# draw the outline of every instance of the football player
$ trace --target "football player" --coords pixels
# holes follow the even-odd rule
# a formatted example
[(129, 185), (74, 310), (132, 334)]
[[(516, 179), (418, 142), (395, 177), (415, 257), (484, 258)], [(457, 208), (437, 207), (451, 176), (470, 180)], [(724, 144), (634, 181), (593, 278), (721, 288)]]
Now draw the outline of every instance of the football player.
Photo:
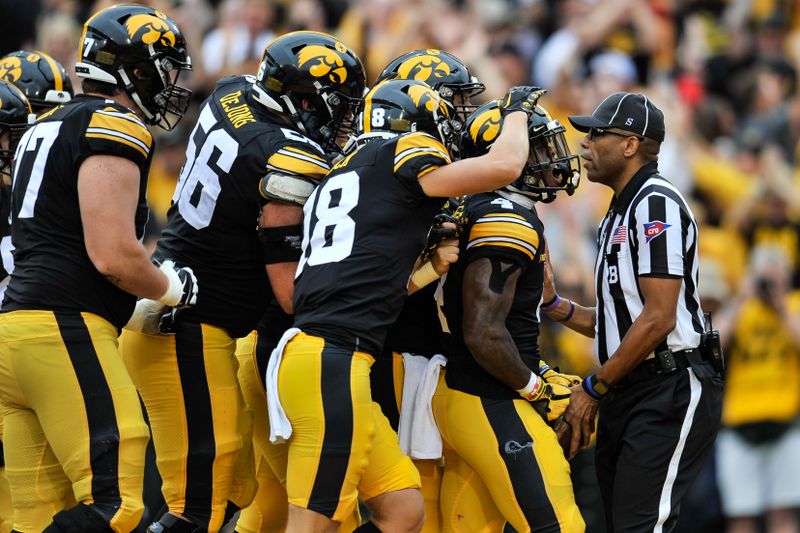
[[(23, 93), (11, 83), (0, 81), (0, 174), (2, 178), (0, 185), (0, 259), (0, 303), (8, 282), (9, 274), (13, 268), (13, 261), (11, 255), (9, 215), (10, 211), (10, 197), (11, 167), (15, 149), (23, 133), (29, 126), (31, 116), (31, 108)], [(7, 533), (11, 530), (13, 517), (13, 508), (4, 469), (2, 435), (3, 437), (3, 424), (2, 411), (0, 411), (0, 532)]]
[[(580, 176), (579, 158), (570, 154), (564, 136), (565, 128), (550, 117), (544, 108), (537, 104), (527, 123), (531, 149), (523, 172), (511, 183), (494, 191), (468, 196), (464, 203), (460, 258), (439, 286), (445, 330), (444, 347), (448, 361), (446, 379), (441, 381), (433, 402), (434, 415), (444, 442), (445, 470), (441, 491), (442, 531), (479, 531), (502, 532), (506, 521), (518, 532), (581, 532), (585, 527), (573, 495), (569, 466), (549, 424), (558, 420), (569, 400), (568, 386), (581, 381), (540, 365), (538, 334), (546, 249), (543, 226), (536, 213), (535, 202), (553, 202), (558, 191), (574, 192)], [(508, 126), (498, 100), (482, 105), (467, 121), (462, 144), (464, 154), (472, 157), (485, 155)]]
[[(1, 98), (0, 112), (6, 112), (5, 119), (0, 122), (2, 148), (0, 148), (0, 171), (3, 181), (0, 185), (0, 307), (13, 265), (10, 226), (8, 222), (10, 211), (11, 165), (15, 149), (22, 134), (34, 117), (31, 113), (42, 113), (72, 98), (72, 86), (64, 68), (49, 56), (40, 52), (18, 51), (0, 59), (0, 79), (19, 88), (28, 99), (29, 108), (24, 107), (17, 97)], [(4, 472), (0, 466), (0, 482), (3, 488), (0, 495), (0, 532), (10, 531), (13, 513)], [(0, 438), (2, 438), (2, 412), (0, 411)], [(0, 440), (0, 464), (2, 464), (2, 441)], [(3, 527), (7, 518), (8, 528)]]
[(266, 47), (257, 76), (238, 76), (222, 79), (202, 107), (188, 145), (186, 159), (154, 257), (159, 260), (169, 259), (192, 268), (202, 289), (195, 307), (176, 313), (171, 329), (173, 336), (126, 331), (121, 338), (123, 358), (148, 410), (168, 513), (149, 529), (153, 532), (216, 532), (237, 510), (251, 504), (256, 490), (252, 452), (252, 414), (246, 407), (237, 379), (236, 340), (253, 330), (273, 296), (284, 311), (290, 312), (294, 270), (298, 259), (303, 204), (313, 187), (330, 169), (328, 153), (336, 150), (337, 140), (364, 94), (365, 82), (361, 61), (350, 49), (330, 35), (303, 31), (280, 36)]
[(270, 419), (274, 430), (279, 422), (284, 425), (275, 437), (290, 435), (286, 486), (290, 505), (287, 532), (331, 531), (353, 510), (359, 493), (373, 512), (372, 531), (419, 531), (424, 521), (418, 474), (410, 460), (401, 453), (396, 436), (370, 395), (369, 367), (382, 348), (387, 330), (395, 320), (406, 294), (438, 275), (432, 262), (423, 264), (408, 282), (434, 216), (449, 196), (494, 189), (518, 177), (527, 156), (526, 117), (541, 92), (527, 87), (512, 89), (503, 106), (509, 125), (490, 155), (452, 164), (448, 148), (454, 131), (449, 107), (429, 85), (415, 80), (387, 80), (375, 86), (365, 97), (356, 149), (339, 162), (314, 191), (304, 206), (303, 252), (297, 270), (294, 299), (295, 327), (284, 334), (282, 358), (271, 357), (267, 376), (277, 376), (278, 395), (286, 418)]
[(0, 78), (17, 86), (27, 97), (33, 111), (37, 115), (45, 112), (59, 105), (69, 102), (74, 95), (71, 81), (64, 67), (49, 55), (40, 51), (32, 51), (20, 50), (6, 55), (0, 59)]
[[(136, 526), (143, 512), (142, 489), (145, 447), (149, 436), (136, 391), (116, 349), (118, 329), (124, 326), (134, 310), (137, 295), (173, 306), (191, 305), (197, 289), (191, 270), (177, 268), (170, 262), (155, 267), (140, 242), (147, 217), (145, 190), (154, 141), (145, 124), (171, 125), (182, 116), (189, 92), (176, 85), (177, 73), (190, 67), (183, 36), (175, 22), (160, 12), (144, 6), (114, 6), (96, 13), (84, 26), (76, 68), (85, 93), (41, 116), (22, 138), (16, 150), (11, 209), (15, 264), (0, 316), (0, 405), (4, 415), (6, 468), (15, 509), (13, 526), (17, 531), (74, 532), (128, 532)], [(63, 508), (67, 493), (73, 495), (77, 505)]]
[[(433, 298), (436, 285), (431, 284), (407, 297), (397, 321), (388, 332), (383, 351), (376, 359), (370, 374), (373, 397), (380, 406), (394, 430), (398, 429), (404, 378), (403, 352), (430, 358), (442, 352), (439, 340), (441, 332), (436, 303)], [(435, 89), (443, 99), (449, 102), (456, 111), (454, 118), (460, 128), (474, 108), (470, 98), (486, 89), (459, 58), (447, 52), (436, 49), (420, 49), (403, 54), (391, 62), (379, 76), (377, 82), (394, 78), (423, 81)], [(437, 533), (440, 529), (438, 498), (442, 471), (438, 460), (413, 460), (420, 474), (425, 507), (425, 524), (423, 532)], [(448, 244), (454, 245), (451, 250), (457, 253), (457, 243), (444, 243), (438, 253), (444, 253)], [(456, 150), (451, 150), (451, 156), (458, 157)]]

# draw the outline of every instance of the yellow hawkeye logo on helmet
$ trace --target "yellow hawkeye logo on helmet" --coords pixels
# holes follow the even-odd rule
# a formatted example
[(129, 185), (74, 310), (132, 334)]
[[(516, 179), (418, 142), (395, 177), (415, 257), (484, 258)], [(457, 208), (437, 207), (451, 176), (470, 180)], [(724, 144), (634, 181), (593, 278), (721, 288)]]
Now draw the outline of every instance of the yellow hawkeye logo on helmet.
[(410, 85), (408, 91), (409, 96), (417, 107), (424, 105), (428, 111), (433, 112), (438, 104), (439, 112), (440, 113), (445, 116), (450, 116), (447, 107), (441, 99), (437, 92), (430, 88), (419, 85)]
[(17, 81), (21, 76), (22, 72), (21, 67), (21, 59), (15, 56), (9, 56), (0, 61), (0, 79), (13, 83)]
[(132, 41), (141, 40), (144, 44), (149, 45), (159, 42), (164, 46), (174, 46), (176, 41), (175, 35), (165, 20), (166, 16), (162, 13), (155, 11), (155, 16), (150, 14), (137, 14), (130, 17), (125, 23), (129, 36)]
[[(300, 50), (298, 56), (299, 60), (298, 67), (306, 67), (311, 75), (318, 78), (328, 76), (329, 80), (339, 84), (344, 83), (347, 77), (347, 71), (344, 67), (344, 62), (341, 56), (332, 50), (322, 45), (309, 45)], [(340, 51), (339, 47), (337, 42), (336, 49)], [(342, 46), (346, 53), (346, 47)]]
[(403, 79), (412, 79), (420, 81), (429, 82), (435, 79), (440, 79), (451, 74), (451, 70), (449, 66), (439, 58), (430, 53), (434, 50), (428, 50), (427, 54), (411, 58), (403, 62), (398, 68), (398, 74)]
[(475, 120), (470, 127), (470, 136), (477, 141), (481, 140), (488, 143), (493, 142), (498, 135), (500, 130), (501, 117), (499, 108), (493, 108), (479, 115)]

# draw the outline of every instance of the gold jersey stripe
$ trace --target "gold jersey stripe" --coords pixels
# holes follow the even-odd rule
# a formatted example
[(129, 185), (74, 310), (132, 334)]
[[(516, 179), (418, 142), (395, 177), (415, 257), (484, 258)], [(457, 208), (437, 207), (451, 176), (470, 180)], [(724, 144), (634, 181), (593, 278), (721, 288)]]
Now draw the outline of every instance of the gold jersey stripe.
[(515, 239), (534, 248), (538, 248), (539, 244), (539, 236), (536, 230), (530, 227), (521, 224), (510, 222), (485, 222), (487, 223), (474, 224), (470, 231), (469, 240), (488, 238), (506, 238)]
[(451, 162), (448, 151), (440, 141), (425, 133), (419, 132), (400, 136), (397, 142), (395, 150), (395, 157), (410, 149), (417, 148), (421, 148), (433, 151), (440, 152), (439, 156), (446, 159), (448, 164)]
[(428, 173), (441, 167), (439, 166), (441, 165), (432, 165), (428, 167), (419, 172), (417, 176), (418, 179), (422, 177)]
[(139, 145), (129, 140), (119, 136), (102, 133), (86, 133), (86, 138), (97, 138), (109, 140), (117, 142), (128, 146), (135, 149), (141, 153), (144, 157), (148, 157), (148, 153)]
[[(394, 172), (397, 173), (402, 166), (411, 160), (419, 157), (434, 156), (438, 161), (442, 161), (444, 163), (445, 159), (441, 156), (443, 155), (437, 151), (431, 151), (425, 150), (423, 151), (419, 151), (413, 152), (407, 155), (398, 161), (394, 166)], [(422, 175), (423, 174), (419, 174), (418, 177)]]
[(318, 160), (323, 164), (328, 165), (328, 160), (316, 153), (311, 152), (303, 150), (299, 148), (290, 146), (286, 146), (282, 148), (282, 149), (309, 157)]
[(145, 126), (136, 119), (132, 119), (117, 111), (117, 110), (102, 112), (97, 112), (93, 113), (88, 128), (99, 128), (118, 132), (137, 140), (146, 146), (146, 151), (149, 151), (152, 146), (152, 136)]
[(507, 213), (490, 213), (483, 216), (489, 218), (500, 217), (507, 217), (516, 218), (521, 220), (525, 220), (524, 216), (514, 213), (511, 212)]
[(319, 164), (303, 159), (298, 158), (282, 153), (275, 153), (267, 160), (267, 167), (272, 170), (276, 170), (284, 172), (306, 176), (318, 180), (324, 177), (329, 171), (327, 164)]
[(498, 241), (486, 241), (475, 244), (475, 245), (471, 247), (480, 247), (484, 246), (501, 247), (505, 247), (513, 249), (523, 253), (527, 256), (533, 261), (534, 255), (529, 249), (512, 242)]

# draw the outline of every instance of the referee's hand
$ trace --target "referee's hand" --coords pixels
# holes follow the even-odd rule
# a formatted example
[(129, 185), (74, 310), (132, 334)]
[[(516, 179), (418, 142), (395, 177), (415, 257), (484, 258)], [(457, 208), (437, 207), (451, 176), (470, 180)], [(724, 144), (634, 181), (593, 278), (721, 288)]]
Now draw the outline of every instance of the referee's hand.
[(581, 385), (577, 385), (570, 388), (571, 393), (571, 400), (564, 414), (564, 419), (572, 429), (572, 436), (567, 459), (572, 458), (582, 449), (588, 446), (595, 429), (596, 414), (599, 406), (599, 401), (592, 398), (584, 391)]

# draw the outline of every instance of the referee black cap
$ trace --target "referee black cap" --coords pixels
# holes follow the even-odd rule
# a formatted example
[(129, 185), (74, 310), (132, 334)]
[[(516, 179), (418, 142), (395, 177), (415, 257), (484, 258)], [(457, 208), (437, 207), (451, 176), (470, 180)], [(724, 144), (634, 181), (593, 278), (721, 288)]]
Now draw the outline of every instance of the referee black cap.
[(665, 136), (665, 126), (663, 112), (646, 96), (639, 93), (618, 92), (609, 96), (602, 102), (598, 106), (591, 115), (575, 116), (570, 116), (569, 121), (577, 130), (586, 133), (593, 128), (607, 129), (612, 128), (624, 130), (662, 143)]

